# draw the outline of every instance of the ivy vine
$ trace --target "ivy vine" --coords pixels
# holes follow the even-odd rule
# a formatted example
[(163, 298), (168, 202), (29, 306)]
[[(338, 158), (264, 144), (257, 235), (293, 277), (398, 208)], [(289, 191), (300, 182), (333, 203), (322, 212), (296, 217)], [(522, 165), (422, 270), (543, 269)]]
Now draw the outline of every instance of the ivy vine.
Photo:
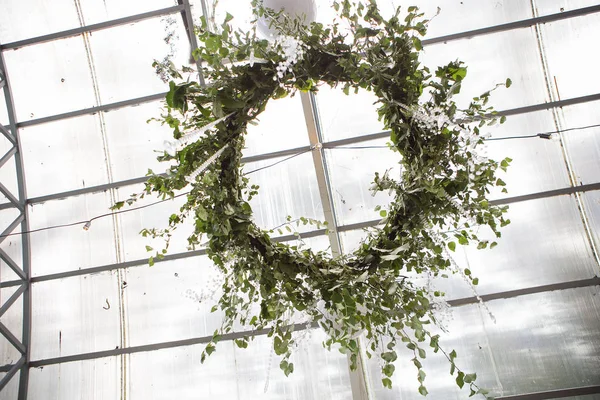
[[(383, 385), (390, 388), (400, 345), (411, 350), (421, 395), (427, 395), (421, 361), (426, 357), (426, 346), (445, 355), (459, 387), (469, 386), (471, 395), (488, 393), (475, 384), (476, 375), (463, 372), (455, 363), (456, 353), (444, 351), (428, 327), (438, 322), (432, 307), (444, 294), (415, 284), (405, 275), (444, 276), (458, 269), (449, 255), (460, 245), (475, 243), (480, 250), (497, 245), (477, 237), (473, 227), (487, 226), (500, 238), (499, 228), (510, 222), (502, 216), (507, 209), (489, 204), (490, 187), (505, 185), (496, 175), (498, 169), (506, 169), (511, 159), (499, 162), (483, 157), (479, 151), (483, 143), (480, 127), (498, 122), (488, 102), (491, 92), (484, 93), (461, 110), (452, 98), (460, 89), (468, 69), (458, 60), (432, 71), (418, 63), (427, 22), (415, 7), (408, 8), (403, 19), (399, 8), (388, 20), (381, 15), (374, 0), (356, 3), (344, 0), (334, 3), (339, 16), (330, 27), (316, 22), (308, 25), (254, 3), (257, 17), (268, 18), (280, 36), (274, 42), (258, 38), (255, 32), (233, 31), (229, 14), (217, 32), (209, 31), (205, 20), (197, 30), (200, 45), (192, 55), (202, 61), (206, 85), (183, 80), (181, 72), (169, 67), (171, 80), (162, 122), (172, 128), (174, 139), (157, 159), (171, 164), (165, 176), (151, 173), (143, 193), (126, 201), (153, 194), (169, 199), (184, 189), (188, 191), (185, 204), (170, 216), (167, 229), (144, 230), (144, 234), (167, 239), (184, 220), (192, 218), (195, 231), (186, 239), (192, 249), (208, 238), (207, 254), (223, 275), (222, 295), (214, 309), (223, 311), (223, 323), (203, 352), (202, 359), (214, 352), (220, 337), (239, 326), (269, 330), (275, 354), (281, 357), (280, 368), (287, 374), (293, 372), (292, 354), (294, 343), (292, 316), (317, 325), (328, 335), (323, 345), (349, 354), (352, 368), (356, 368), (362, 350), (358, 338), (365, 338), (365, 355), (382, 359)], [(255, 225), (249, 200), (260, 190), (243, 172), (241, 160), (247, 126), (255, 120), (270, 100), (286, 97), (301, 91), (318, 91), (320, 85), (341, 86), (346, 94), (364, 89), (377, 95), (379, 118), (391, 132), (388, 147), (398, 155), (402, 178), (395, 179), (387, 173), (375, 175), (371, 191), (393, 193), (394, 199), (382, 213), (382, 227), (373, 230), (354, 253), (332, 257), (329, 253), (297, 248), (271, 239), (271, 232)], [(238, 347), (247, 347), (252, 337), (235, 340)], [(462, 271), (474, 285), (478, 283), (469, 270)], [(121, 208), (126, 202), (118, 202), (113, 208)], [(162, 258), (166, 249), (154, 256)]]

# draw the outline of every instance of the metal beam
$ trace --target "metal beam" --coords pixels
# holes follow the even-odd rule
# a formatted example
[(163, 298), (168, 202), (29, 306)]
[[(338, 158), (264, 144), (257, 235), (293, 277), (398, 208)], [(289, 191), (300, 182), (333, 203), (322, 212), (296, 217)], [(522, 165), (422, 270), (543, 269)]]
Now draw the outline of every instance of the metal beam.
[[(24, 221), (25, 217), (22, 213), (0, 234), (0, 243), (5, 242), (3, 241), (7, 238), (6, 234), (7, 235), (13, 232), (16, 228), (18, 226)], [(15, 204), (18, 204), (18, 200), (15, 199), (17, 203)], [(0, 184), (0, 187), (4, 186)]]
[(62, 39), (79, 35), (83, 33), (89, 33), (117, 26), (124, 25), (160, 16), (181, 12), (185, 8), (181, 5), (156, 10), (126, 17), (72, 29), (32, 38), (21, 40), (0, 45), (0, 50), (19, 49), (27, 46), (39, 44), (59, 39)]
[[(192, 57), (193, 52), (198, 48), (198, 46), (192, 14), (190, 5), (189, 0), (178, 0), (178, 3), (184, 7), (184, 10), (182, 10), (182, 14), (184, 25), (186, 29), (191, 48), (190, 56)], [(205, 86), (205, 81), (203, 75), (202, 64), (202, 60), (199, 59), (195, 60), (194, 58), (197, 69), (198, 75), (198, 79), (201, 86)], [(208, 26), (208, 19), (206, 15), (205, 16)]]
[(13, 156), (16, 154), (17, 150), (17, 148), (16, 147), (12, 147), (0, 160), (0, 168)]
[(578, 396), (582, 396), (600, 394), (600, 385), (596, 385), (592, 386), (589, 386), (573, 388), (548, 391), (508, 396), (499, 397), (495, 400), (547, 400), (565, 398), (570, 398)]
[(12, 259), (4, 250), (0, 249), (0, 259), (4, 261), (13, 271), (20, 278), (24, 281), (27, 280), (27, 275)]
[(17, 123), (17, 128), (29, 127), (50, 122), (57, 121), (100, 112), (105, 112), (127, 107), (146, 103), (163, 99), (166, 96), (167, 92), (151, 95), (137, 98), (98, 106), (55, 115)]
[[(28, 216), (29, 210), (26, 206), (27, 193), (23, 165), (23, 150), (21, 144), (17, 123), (9, 76), (7, 72), (3, 52), (0, 50), (0, 68), (6, 81), (4, 91), (9, 121), (10, 129), (15, 139), (15, 143), (17, 150), (14, 157), (19, 199), (19, 208), (23, 217), (21, 224), (22, 240), (21, 244), (22, 250), (22, 271), (15, 267), (15, 271), (23, 281), (25, 287), (25, 291), (22, 295), (22, 345), (24, 348), (24, 362), (22, 365), (20, 374), (18, 400), (27, 400), (28, 391), (30, 351), (31, 335), (31, 286), (29, 281), (31, 260)], [(11, 259), (2, 251), (3, 258)]]
[(25, 292), (27, 287), (26, 286), (23, 282), (21, 282), (21, 286), (12, 294), (0, 308), (0, 317), (2, 317), (14, 302), (18, 299), (21, 294)]
[(0, 381), (0, 391), (1, 391), (17, 372), (22, 368), (26, 361), (25, 357), (23, 356), (18, 360), (16, 364), (12, 365), (9, 369), (6, 370), (6, 375)]
[(429, 45), (462, 39), (467, 39), (479, 36), (512, 30), (522, 28), (526, 28), (538, 24), (543, 24), (571, 18), (582, 16), (589, 14), (600, 12), (600, 5), (595, 5), (593, 6), (567, 11), (518, 21), (477, 29), (454, 34), (447, 35), (430, 39), (426, 39), (422, 41), (422, 45)]
[(10, 332), (10, 331), (5, 325), (0, 322), (0, 333), (22, 354), (26, 354), (26, 348), (23, 343)]
[[(496, 300), (513, 298), (526, 295), (535, 294), (553, 291), (588, 287), (600, 285), (600, 277), (594, 277), (592, 278), (574, 281), (570, 281), (520, 289), (516, 290), (500, 292), (491, 294), (480, 295), (481, 299), (485, 302)], [(476, 297), (469, 297), (453, 300), (449, 300), (448, 304), (454, 307), (480, 303)]]

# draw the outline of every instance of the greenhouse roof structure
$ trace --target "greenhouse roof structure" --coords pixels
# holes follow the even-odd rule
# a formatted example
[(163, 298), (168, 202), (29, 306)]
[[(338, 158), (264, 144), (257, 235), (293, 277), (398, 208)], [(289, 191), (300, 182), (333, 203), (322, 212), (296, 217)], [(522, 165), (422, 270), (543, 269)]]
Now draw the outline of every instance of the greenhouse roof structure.
[[(152, 242), (138, 233), (143, 229), (163, 226), (180, 199), (155, 204), (156, 198), (146, 198), (120, 213), (111, 213), (110, 206), (142, 190), (149, 169), (161, 172), (165, 167), (155, 159), (172, 130), (149, 119), (160, 116), (169, 85), (154, 71), (153, 60), (167, 60), (196, 69), (200, 64), (189, 57), (198, 44), (193, 29), (203, 15), (222, 20), (228, 11), (237, 27), (248, 28), (252, 17), (249, 0), (219, 0), (215, 9), (209, 0), (0, 0), (0, 376), (0, 400), (77, 399), (323, 399), (384, 400), (421, 398), (413, 365), (398, 358), (392, 389), (383, 388), (378, 362), (364, 358), (357, 371), (350, 371), (347, 355), (322, 348), (323, 334), (317, 326), (295, 326), (304, 336), (294, 357), (296, 370), (288, 378), (280, 371), (267, 330), (234, 332), (223, 336), (218, 350), (203, 364), (200, 355), (220, 323), (220, 312), (211, 313), (212, 302), (200, 301), (202, 291), (215, 290), (213, 267), (203, 248), (188, 250), (185, 229), (175, 234), (168, 254), (150, 268), (146, 247)], [(457, 97), (464, 102), (511, 78), (511, 89), (495, 90), (490, 101), (507, 123), (484, 128), (492, 137), (487, 146), (490, 158), (512, 157), (513, 163), (503, 177), (509, 193), (492, 192), (493, 204), (509, 205), (510, 222), (494, 250), (482, 252), (467, 246), (456, 250), (456, 261), (480, 279), (475, 293), (459, 275), (432, 282), (445, 292), (451, 309), (442, 339), (497, 399), (600, 399), (600, 66), (600, 5), (590, 0), (421, 0), (376, 0), (383, 12), (415, 4), (432, 17), (425, 39), (422, 63), (433, 68), (459, 58), (467, 64), (469, 76)], [(391, 197), (368, 192), (374, 174), (397, 164), (396, 155), (383, 148), (390, 137), (377, 115), (374, 95), (367, 91), (346, 97), (341, 88), (322, 87), (317, 91), (271, 101), (257, 125), (249, 128), (243, 160), (261, 194), (251, 201), (257, 225), (268, 229), (283, 226), (289, 217), (327, 221), (329, 229), (300, 225), (299, 234), (275, 233), (278, 241), (297, 242), (336, 254), (353, 252), (370, 228), (382, 223), (377, 206), (385, 207)], [(465, 399), (469, 392), (457, 389), (444, 358), (433, 354), (425, 361), (430, 399)], [(317, 0), (317, 20), (326, 23), (332, 14), (330, 0)], [(248, 335), (256, 337), (249, 349), (237, 349), (233, 340)]]

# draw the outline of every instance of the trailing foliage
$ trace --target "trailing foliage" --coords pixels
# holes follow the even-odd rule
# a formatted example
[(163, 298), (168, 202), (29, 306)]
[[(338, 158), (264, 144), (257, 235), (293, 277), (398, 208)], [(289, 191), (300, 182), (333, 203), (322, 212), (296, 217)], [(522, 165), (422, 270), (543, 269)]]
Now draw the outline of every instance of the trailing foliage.
[[(174, 69), (162, 122), (171, 126), (175, 140), (158, 160), (172, 163), (166, 175), (151, 174), (142, 195), (156, 194), (166, 199), (185, 189), (190, 191), (183, 206), (170, 217), (167, 230), (147, 230), (143, 233), (167, 238), (187, 218), (193, 219), (194, 231), (188, 239), (190, 247), (198, 246), (204, 236), (208, 238), (207, 253), (225, 277), (217, 307), (224, 313), (224, 322), (202, 356), (211, 355), (220, 336), (233, 330), (235, 325), (270, 330), (275, 353), (283, 358), (280, 366), (287, 375), (293, 371), (291, 317), (318, 324), (326, 333), (325, 347), (337, 346), (350, 355), (352, 368), (356, 368), (360, 352), (358, 337), (364, 334), (367, 355), (382, 359), (383, 385), (390, 387), (399, 344), (411, 350), (422, 395), (427, 394), (421, 362), (426, 356), (425, 347), (446, 354), (458, 386), (469, 385), (472, 393), (487, 394), (474, 383), (476, 374), (466, 374), (455, 365), (456, 352), (445, 352), (428, 326), (436, 321), (432, 306), (442, 294), (413, 284), (406, 273), (436, 277), (457, 271), (449, 255), (459, 245), (475, 243), (480, 249), (497, 245), (477, 238), (472, 227), (486, 225), (500, 238), (499, 228), (510, 222), (502, 217), (506, 208), (491, 205), (487, 198), (491, 186), (505, 184), (496, 177), (496, 169), (508, 167), (509, 158), (499, 163), (476, 153), (483, 141), (478, 128), (496, 122), (488, 105), (489, 92), (474, 99), (466, 109), (459, 109), (451, 97), (459, 92), (467, 71), (462, 62), (454, 61), (432, 72), (418, 63), (427, 22), (414, 6), (409, 8), (402, 19), (399, 10), (389, 19), (382, 18), (374, 0), (362, 4), (345, 0), (335, 4), (340, 19), (331, 26), (314, 23), (307, 25), (256, 5), (257, 16), (269, 17), (280, 36), (275, 42), (258, 39), (254, 32), (232, 31), (229, 15), (218, 33), (208, 31), (205, 21), (198, 31), (200, 46), (193, 55), (204, 62), (205, 87), (194, 81), (184, 82)], [(383, 227), (374, 230), (353, 254), (332, 257), (327, 253), (298, 248), (271, 240), (270, 233), (253, 224), (250, 202), (259, 187), (251, 185), (240, 164), (246, 128), (262, 112), (269, 101), (304, 91), (317, 91), (320, 85), (342, 86), (345, 92), (367, 90), (378, 96), (379, 116), (390, 133), (389, 149), (397, 153), (402, 172), (399, 181), (388, 174), (376, 174), (371, 190), (394, 193), (394, 201), (381, 213)], [(249, 338), (235, 341), (241, 347), (247, 347)], [(463, 272), (476, 285), (477, 281), (467, 269)]]

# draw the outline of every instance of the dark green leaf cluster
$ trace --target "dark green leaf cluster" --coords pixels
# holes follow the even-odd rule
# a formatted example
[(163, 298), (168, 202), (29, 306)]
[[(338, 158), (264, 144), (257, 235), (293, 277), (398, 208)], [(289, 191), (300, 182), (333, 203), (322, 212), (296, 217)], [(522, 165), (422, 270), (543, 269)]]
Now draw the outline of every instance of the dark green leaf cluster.
[[(352, 368), (356, 368), (361, 350), (382, 360), (383, 385), (391, 388), (398, 346), (404, 346), (412, 352), (421, 394), (427, 394), (421, 360), (426, 357), (426, 347), (443, 352), (427, 326), (437, 321), (431, 307), (443, 294), (413, 284), (406, 276), (407, 272), (435, 276), (455, 272), (447, 251), (474, 242), (481, 249), (497, 245), (478, 238), (472, 228), (486, 225), (500, 238), (499, 228), (510, 222), (502, 216), (507, 209), (491, 205), (487, 199), (491, 186), (505, 185), (496, 175), (496, 169), (508, 167), (509, 158), (500, 163), (479, 156), (477, 150), (483, 143), (479, 129), (486, 124), (496, 123), (488, 103), (490, 92), (476, 98), (463, 110), (453, 100), (467, 74), (466, 66), (456, 60), (432, 72), (419, 63), (420, 37), (425, 33), (427, 22), (414, 6), (401, 18), (400, 8), (389, 20), (382, 17), (374, 0), (359, 4), (345, 0), (335, 4), (340, 20), (328, 27), (316, 22), (306, 26), (282, 14), (256, 7), (257, 15), (269, 18), (280, 34), (297, 38), (305, 55), (279, 76), (277, 66), (286, 59), (279, 48), (249, 32), (233, 31), (229, 16), (217, 33), (209, 31), (205, 22), (197, 29), (200, 46), (193, 55), (202, 61), (206, 87), (194, 81), (182, 82), (178, 73), (174, 73), (161, 122), (171, 127), (175, 140), (224, 116), (228, 117), (172, 155), (165, 152), (158, 159), (172, 164), (166, 175), (151, 175), (142, 195), (157, 194), (165, 199), (185, 188), (191, 190), (184, 205), (170, 217), (168, 229), (145, 231), (153, 236), (168, 237), (185, 219), (192, 219), (194, 231), (188, 239), (190, 247), (198, 246), (206, 236), (208, 255), (224, 274), (222, 294), (215, 309), (224, 313), (223, 325), (206, 348), (206, 356), (213, 352), (220, 336), (240, 326), (270, 330), (275, 354), (282, 356), (281, 369), (287, 374), (293, 372), (292, 353), (295, 342), (291, 324), (299, 318), (318, 325), (328, 334), (324, 345), (349, 354)], [(368, 90), (378, 96), (379, 116), (390, 132), (390, 149), (398, 153), (402, 172), (400, 179), (376, 174), (371, 190), (394, 193), (394, 201), (381, 212), (383, 227), (372, 232), (353, 254), (337, 257), (272, 241), (269, 232), (254, 225), (249, 199), (258, 194), (258, 187), (249, 183), (240, 164), (247, 126), (264, 110), (268, 101), (304, 91), (317, 91), (320, 85), (341, 86), (345, 92)], [(462, 373), (454, 364), (456, 353), (445, 353), (459, 387), (469, 383), (473, 393), (485, 393), (474, 384), (475, 375)], [(216, 152), (227, 146), (222, 155), (190, 185), (186, 178)], [(236, 340), (238, 347), (247, 348), (250, 338)], [(362, 350), (358, 337), (366, 338), (366, 349)], [(469, 271), (464, 273), (476, 284)]]

